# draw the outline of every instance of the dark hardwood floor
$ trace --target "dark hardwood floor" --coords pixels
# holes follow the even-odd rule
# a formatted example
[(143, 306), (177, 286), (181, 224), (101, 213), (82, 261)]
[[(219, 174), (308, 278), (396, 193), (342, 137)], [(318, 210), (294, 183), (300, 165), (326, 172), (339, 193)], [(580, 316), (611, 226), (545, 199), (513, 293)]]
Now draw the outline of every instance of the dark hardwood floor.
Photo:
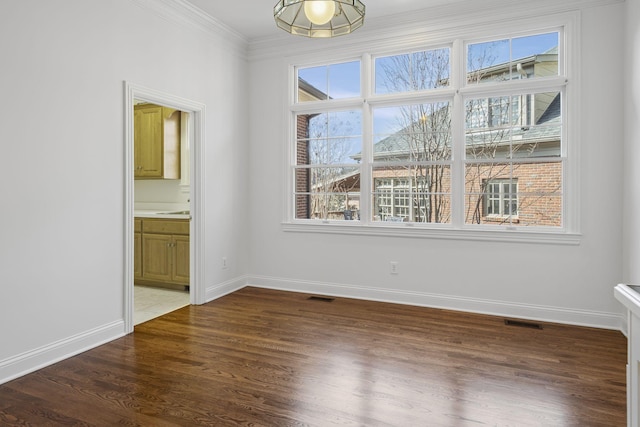
[(136, 327), (135, 333), (0, 386), (0, 426), (12, 425), (239, 426), (586, 426), (624, 426), (626, 422), (625, 370), (627, 341), (621, 332), (543, 323), (541, 329), (506, 325), (503, 318), (415, 307), (338, 298), (331, 302), (309, 299), (311, 295), (250, 288), (246, 288), (208, 304), (184, 308)]

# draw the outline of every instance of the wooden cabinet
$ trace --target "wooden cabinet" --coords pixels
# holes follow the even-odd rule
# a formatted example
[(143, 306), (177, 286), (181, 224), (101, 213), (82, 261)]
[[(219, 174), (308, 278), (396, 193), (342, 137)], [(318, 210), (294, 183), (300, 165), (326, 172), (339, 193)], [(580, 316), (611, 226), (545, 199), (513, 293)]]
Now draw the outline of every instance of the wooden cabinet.
[(172, 235), (152, 234), (145, 233), (142, 237), (143, 269), (143, 279), (148, 280), (153, 280), (163, 282), (172, 282), (171, 253), (172, 255)]
[(173, 252), (172, 256), (173, 256), (172, 262), (174, 267), (173, 274), (174, 280), (180, 283), (189, 284), (190, 278), (190, 259), (189, 255), (190, 243), (189, 236), (179, 235), (173, 236), (174, 241)]
[[(190, 246), (189, 233), (189, 220), (144, 218), (141, 221), (141, 231), (140, 235), (141, 247), (140, 265), (141, 275), (135, 283), (148, 284), (163, 284), (188, 286), (190, 281), (190, 273), (189, 250)], [(137, 265), (134, 270), (139, 270)]]
[(134, 107), (134, 174), (136, 179), (180, 179), (180, 111), (152, 104), (141, 104)]

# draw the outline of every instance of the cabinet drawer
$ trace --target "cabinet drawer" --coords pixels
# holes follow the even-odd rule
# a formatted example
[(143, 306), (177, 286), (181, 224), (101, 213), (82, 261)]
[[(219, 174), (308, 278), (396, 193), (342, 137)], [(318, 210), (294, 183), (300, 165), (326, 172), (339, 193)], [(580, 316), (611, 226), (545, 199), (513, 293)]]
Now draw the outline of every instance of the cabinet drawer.
[(174, 234), (180, 234), (189, 235), (189, 220), (173, 220), (151, 219), (145, 219), (142, 222), (142, 232), (145, 233)]
[(138, 233), (141, 232), (142, 226), (141, 228), (141, 224), (142, 220), (140, 219), (134, 219), (134, 232)]

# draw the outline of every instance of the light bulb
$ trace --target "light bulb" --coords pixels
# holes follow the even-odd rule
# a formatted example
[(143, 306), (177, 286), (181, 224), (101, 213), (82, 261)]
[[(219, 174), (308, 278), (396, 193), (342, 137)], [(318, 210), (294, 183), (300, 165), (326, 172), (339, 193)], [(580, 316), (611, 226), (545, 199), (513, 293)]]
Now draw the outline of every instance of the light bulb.
[(304, 11), (306, 16), (312, 23), (317, 25), (321, 25), (325, 24), (331, 20), (335, 13), (335, 2), (332, 0), (328, 1), (322, 0), (306, 0), (304, 6)]

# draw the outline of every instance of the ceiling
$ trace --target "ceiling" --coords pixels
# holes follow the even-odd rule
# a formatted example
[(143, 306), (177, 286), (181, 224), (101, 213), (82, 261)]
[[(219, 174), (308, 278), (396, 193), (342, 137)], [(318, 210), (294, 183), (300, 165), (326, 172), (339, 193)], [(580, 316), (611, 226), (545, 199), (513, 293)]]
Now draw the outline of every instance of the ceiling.
[[(251, 40), (278, 35), (283, 31), (276, 27), (273, 16), (273, 8), (278, 0), (239, 0), (231, 1), (209, 0), (186, 0), (191, 4), (200, 9), (218, 21), (233, 29), (247, 39)], [(365, 27), (369, 20), (375, 20), (387, 16), (405, 13), (437, 6), (461, 2), (466, 0), (362, 0), (366, 7)]]

